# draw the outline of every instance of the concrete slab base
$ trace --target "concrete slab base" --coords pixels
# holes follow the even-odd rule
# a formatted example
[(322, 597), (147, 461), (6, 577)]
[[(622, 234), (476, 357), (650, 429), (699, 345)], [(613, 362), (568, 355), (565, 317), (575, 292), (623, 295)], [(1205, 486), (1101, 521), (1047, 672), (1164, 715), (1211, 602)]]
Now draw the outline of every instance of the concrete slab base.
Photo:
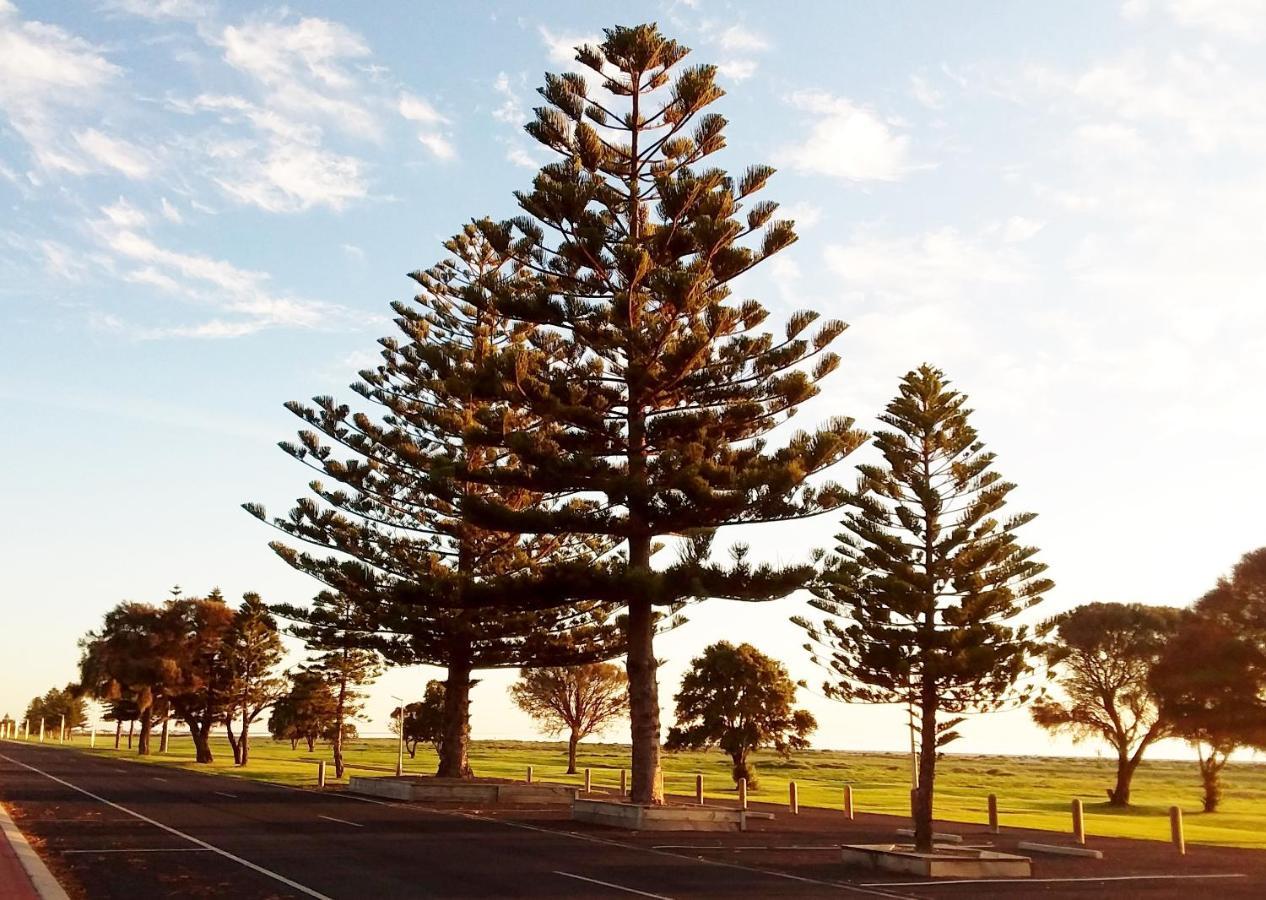
[(721, 807), (695, 806), (650, 806), (615, 800), (576, 798), (572, 804), (572, 819), (578, 821), (637, 831), (708, 831), (737, 832), (746, 830), (747, 813), (743, 810)]
[[(962, 843), (963, 839), (961, 835), (950, 833), (941, 833), (933, 832), (932, 838), (934, 843)], [(914, 838), (914, 829), (897, 829), (897, 834), (899, 837)]]
[(1031, 860), (1027, 857), (987, 850), (954, 846), (935, 846), (931, 853), (916, 852), (912, 845), (896, 844), (846, 845), (841, 849), (844, 864), (884, 871), (935, 878), (1025, 878), (1031, 876)]
[(1103, 859), (1102, 851), (1081, 846), (1048, 844), (1037, 842), (1018, 842), (1018, 848), (1026, 851), (1056, 855), (1098, 859)]
[(487, 806), (504, 804), (523, 805), (569, 806), (580, 793), (578, 788), (563, 785), (515, 782), (490, 779), (449, 779), (424, 776), (380, 777), (350, 776), (348, 791), (355, 793), (402, 801), (464, 804)]

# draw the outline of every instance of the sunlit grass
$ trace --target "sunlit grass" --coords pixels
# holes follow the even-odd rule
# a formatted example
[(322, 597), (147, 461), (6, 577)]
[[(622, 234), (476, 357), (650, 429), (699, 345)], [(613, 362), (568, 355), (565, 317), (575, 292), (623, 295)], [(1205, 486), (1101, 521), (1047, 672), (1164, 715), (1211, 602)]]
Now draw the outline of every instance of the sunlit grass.
[[(1068, 831), (1070, 800), (1080, 798), (1085, 802), (1087, 830), (1092, 835), (1168, 840), (1168, 807), (1175, 804), (1183, 807), (1188, 842), (1266, 848), (1266, 764), (1228, 765), (1223, 808), (1213, 815), (1200, 812), (1200, 787), (1194, 762), (1145, 761), (1135, 778), (1132, 809), (1108, 809), (1104, 790), (1112, 784), (1113, 763), (1103, 759), (948, 755), (938, 767), (936, 815), (945, 820), (984, 823), (987, 794), (998, 794), (1003, 825)], [(839, 808), (844, 784), (851, 784), (859, 811), (908, 814), (909, 760), (904, 755), (810, 750), (785, 760), (771, 754), (757, 758), (758, 788), (748, 793), (753, 800), (786, 803), (789, 780), (796, 780), (801, 805)], [(235, 769), (226, 739), (214, 740), (215, 762), (207, 767), (193, 763), (193, 747), (187, 736), (174, 736), (168, 755), (143, 758), (125, 750), (113, 751), (111, 741), (100, 735), (93, 753), (293, 785), (315, 785), (317, 761), (330, 761), (329, 746), (319, 745), (314, 753), (263, 737), (252, 741), (250, 766)], [(564, 746), (556, 743), (476, 741), (472, 746), (471, 763), (477, 775), (522, 779), (529, 764), (537, 780), (581, 784), (584, 775), (566, 776)], [(706, 797), (734, 798), (727, 759), (720, 753), (685, 752), (665, 755), (665, 785), (668, 793), (693, 794), (695, 773), (704, 774)], [(579, 766), (591, 768), (594, 785), (617, 787), (621, 767), (628, 768), (628, 746), (611, 744), (581, 744)], [(351, 741), (345, 751), (351, 773), (394, 772), (397, 744), (389, 738)], [(433, 773), (437, 759), (430, 747), (420, 747), (415, 758), (404, 757), (406, 773)], [(87, 750), (88, 738), (76, 737), (70, 745)], [(334, 783), (332, 765), (327, 780)]]

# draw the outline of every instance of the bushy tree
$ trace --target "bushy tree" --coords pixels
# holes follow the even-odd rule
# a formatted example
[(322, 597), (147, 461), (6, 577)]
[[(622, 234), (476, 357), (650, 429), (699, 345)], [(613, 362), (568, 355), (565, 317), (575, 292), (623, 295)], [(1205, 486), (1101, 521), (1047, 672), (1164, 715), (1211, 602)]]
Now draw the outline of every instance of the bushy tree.
[(195, 751), (196, 762), (206, 764), (214, 761), (210, 740), (212, 728), (225, 720), (231, 708), (232, 673), (230, 668), (228, 638), (235, 622), (235, 613), (216, 588), (205, 597), (180, 597), (165, 604), (158, 621), (156, 640), (160, 663), (166, 674), (164, 685), (165, 696), (173, 714), (189, 728)]
[(1117, 757), (1115, 785), (1107, 791), (1109, 806), (1129, 806), (1132, 778), (1146, 751), (1156, 742), (1173, 735), (1173, 722), (1159, 707), (1150, 681), (1153, 669), (1176, 631), (1181, 613), (1176, 608), (1122, 603), (1088, 603), (1053, 618), (1043, 627), (1052, 634), (1044, 654), (1064, 698), (1045, 696), (1034, 702), (1030, 713), (1037, 724), (1051, 731), (1067, 731), (1077, 740), (1102, 739), (1112, 747)]
[[(168, 690), (176, 672), (166, 642), (162, 607), (125, 600), (106, 613), (101, 628), (90, 632), (81, 640), (80, 684), (88, 695), (111, 704), (123, 703), (136, 714), (128, 721), (139, 721), (138, 755), (150, 754), (150, 738), (156, 715), (160, 718), (166, 715)], [(129, 730), (129, 749), (132, 742)]]
[[(481, 471), (455, 460), (453, 479), (576, 498), (572, 504), (514, 506), (491, 494), (468, 497), (465, 509), (472, 522), (491, 530), (551, 535), (584, 534), (624, 544), (622, 555), (524, 575), (509, 597), (545, 608), (584, 598), (627, 604), (633, 801), (659, 803), (660, 723), (654, 640), (657, 612), (702, 596), (761, 601), (787, 595), (810, 579), (811, 566), (754, 566), (740, 546), (727, 564), (710, 558), (711, 534), (722, 526), (779, 521), (816, 514), (837, 504), (832, 485), (811, 485), (813, 477), (851, 452), (864, 439), (848, 419), (834, 419), (772, 447), (768, 435), (818, 392), (817, 383), (838, 365), (826, 348), (845, 326), (832, 320), (810, 334), (814, 313), (794, 313), (779, 337), (761, 330), (768, 314), (756, 300), (732, 300), (731, 283), (796, 240), (791, 221), (775, 219), (777, 204), (754, 199), (773, 171), (757, 165), (732, 178), (709, 158), (724, 146), (725, 120), (707, 109), (722, 96), (712, 65), (683, 65), (689, 50), (648, 25), (608, 28), (601, 44), (579, 48), (575, 58), (594, 74), (547, 75), (539, 108), (527, 131), (555, 157), (517, 197), (523, 214), (503, 225), (481, 224), (484, 235), (502, 259), (510, 259), (533, 277), (490, 282), (489, 299), (495, 312), (532, 336), (490, 360), (496, 371), (475, 383), (478, 390), (534, 414), (537, 426), (527, 430), (491, 414), (467, 430), (467, 442), (511, 450), (515, 466)], [(652, 561), (664, 537), (686, 537), (678, 562), (657, 568)], [(504, 593), (466, 591), (466, 606), (506, 604)]]
[[(236, 766), (248, 765), (250, 725), (286, 691), (286, 680), (274, 674), (283, 657), (283, 648), (275, 619), (258, 594), (246, 593), (233, 619), (232, 624), (225, 634), (226, 696), (225, 722)], [(234, 734), (234, 722), (240, 723), (240, 733)]]
[(302, 670), (289, 675), (289, 690), (274, 703), (268, 722), (269, 731), (275, 740), (289, 740), (294, 750), (300, 740), (305, 741), (309, 752), (315, 752), (315, 741), (328, 735), (332, 737), (337, 716), (337, 698), (323, 673)]
[(46, 720), (48, 728), (58, 729), (62, 726), (63, 718), (68, 732), (82, 727), (87, 723), (86, 704), (82, 698), (76, 685), (68, 685), (63, 688), (50, 688), (44, 695), (31, 699), (26, 711), (26, 721), (33, 723), (38, 727), (40, 720)]
[(1232, 572), (1183, 615), (1148, 676), (1161, 716), (1171, 723), (1172, 733), (1190, 742), (1197, 750), (1205, 812), (1216, 812), (1222, 796), (1222, 772), (1232, 752), (1243, 747), (1266, 749), (1266, 547), (1243, 556)]
[(931, 850), (936, 763), (941, 748), (957, 738), (964, 715), (1024, 701), (1027, 693), (1020, 685), (1035, 647), (1025, 626), (1014, 624), (1015, 617), (1039, 602), (1051, 585), (1033, 548), (1020, 543), (1015, 532), (1034, 518), (1033, 514), (1001, 515), (1013, 486), (991, 469), (995, 454), (986, 451), (970, 421), (966, 395), (952, 389), (941, 371), (925, 364), (902, 378), (898, 396), (887, 405), (874, 441), (884, 464), (860, 466), (857, 488), (847, 495), (843, 534), (814, 594), (813, 606), (828, 615), (820, 624), (799, 618), (835, 679), (824, 686), (832, 697), (870, 703), (907, 704), (918, 714), (919, 756), (915, 816), (915, 845), (921, 851)]
[(751, 789), (758, 785), (750, 754), (766, 747), (784, 755), (810, 746), (807, 737), (816, 727), (816, 719), (806, 710), (793, 708), (798, 683), (792, 680), (784, 666), (749, 644), (734, 645), (724, 640), (706, 647), (702, 655), (693, 660), (676, 696), (676, 725), (667, 733), (666, 750), (719, 748), (731, 758), (734, 783), (744, 778)]
[(523, 669), (518, 680), (511, 686), (511, 695), (517, 706), (536, 720), (547, 733), (568, 735), (568, 774), (576, 774), (577, 748), (579, 742), (590, 735), (598, 733), (628, 713), (627, 676), (620, 667), (607, 663), (595, 663), (585, 665)]
[[(419, 743), (430, 743), (439, 755), (445, 736), (446, 685), (444, 681), (431, 680), (427, 683), (422, 701), (405, 704), (403, 712), (404, 744), (411, 758), (415, 757)], [(401, 724), (401, 708), (396, 706), (391, 713), (391, 732), (399, 735)]]

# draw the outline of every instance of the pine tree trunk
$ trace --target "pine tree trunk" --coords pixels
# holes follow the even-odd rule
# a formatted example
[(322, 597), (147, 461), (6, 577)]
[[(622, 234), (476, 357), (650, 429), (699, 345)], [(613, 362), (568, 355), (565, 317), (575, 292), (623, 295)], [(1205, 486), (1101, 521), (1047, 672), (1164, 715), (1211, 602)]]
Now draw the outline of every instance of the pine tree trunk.
[[(653, 651), (653, 610), (649, 601), (640, 599), (630, 601), (628, 621), (628, 646), (626, 666), (628, 672), (632, 751), (631, 802), (658, 805), (664, 802), (658, 776), (660, 761), (660, 730), (656, 658)], [(649, 568), (649, 545), (643, 558)], [(636, 566), (636, 560), (631, 553), (631, 560)]]
[(239, 765), (245, 767), (249, 760), (249, 736), (250, 720), (248, 708), (243, 707), (242, 726), (240, 736), (240, 758)]
[(148, 707), (141, 713), (140, 726), (140, 731), (137, 743), (137, 749), (138, 755), (150, 755), (151, 751), (150, 744), (150, 740), (153, 723), (153, 714), (152, 707)]
[(921, 706), (919, 771), (919, 784), (916, 797), (914, 831), (915, 850), (930, 853), (933, 848), (933, 819), (935, 768), (937, 749), (937, 716), (939, 701), (936, 684), (928, 679), (925, 674), (920, 701)]
[(129, 720), (129, 727), (127, 747), (130, 751), (133, 747), (133, 739), (135, 730), (136, 720)]
[(165, 715), (162, 720), (161, 724), (159, 754), (167, 754), (169, 747), (169, 716)]
[[(347, 695), (347, 676), (345, 666), (340, 677), (339, 690), (337, 698), (334, 732), (332, 736), (332, 751), (336, 777), (341, 780), (344, 772), (343, 739), (345, 710)], [(313, 750), (313, 740), (309, 737), (309, 751)], [(343, 657), (346, 658), (346, 650)]]
[[(121, 728), (122, 725), (121, 720), (116, 720), (116, 729), (114, 741), (114, 749), (117, 750), (120, 748), (121, 738), (122, 733)], [(129, 735), (129, 750), (130, 748), (130, 733)]]
[(449, 664), (445, 686), (444, 721), (437, 777), (452, 778), (474, 778), (468, 758), (470, 730), (469, 715), (472, 666), (469, 639), (457, 647)]
[(568, 766), (566, 774), (572, 775), (577, 774), (577, 750), (579, 739), (579, 731), (572, 729), (569, 736), (568, 749)]

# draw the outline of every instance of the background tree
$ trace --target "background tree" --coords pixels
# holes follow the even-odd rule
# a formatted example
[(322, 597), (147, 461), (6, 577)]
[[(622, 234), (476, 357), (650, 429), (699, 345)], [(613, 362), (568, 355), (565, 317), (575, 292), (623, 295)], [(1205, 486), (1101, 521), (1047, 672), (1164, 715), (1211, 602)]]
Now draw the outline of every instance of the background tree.
[(87, 722), (86, 704), (79, 694), (75, 685), (68, 685), (64, 688), (51, 688), (43, 695), (32, 699), (26, 710), (26, 721), (31, 722), (36, 728), (41, 720), (47, 721), (46, 727), (56, 730), (61, 727), (64, 719), (67, 732), (83, 727)]
[(1233, 751), (1243, 747), (1266, 749), (1266, 548), (1244, 555), (1229, 577), (1222, 579), (1184, 615), (1150, 673), (1149, 683), (1163, 718), (1171, 723), (1172, 733), (1189, 741), (1197, 750), (1205, 812), (1216, 812), (1222, 795), (1221, 774)]
[(231, 705), (232, 674), (229, 667), (227, 639), (235, 620), (235, 611), (226, 604), (218, 590), (214, 590), (204, 598), (182, 597), (167, 602), (159, 618), (157, 647), (165, 674), (165, 694), (173, 712), (189, 728), (194, 745), (196, 763), (212, 763), (214, 758), (210, 743), (211, 728), (225, 720)]
[(517, 706), (536, 720), (547, 733), (556, 734), (566, 732), (568, 736), (568, 774), (576, 774), (577, 744), (585, 738), (602, 730), (628, 713), (627, 677), (620, 667), (605, 662), (566, 667), (551, 667), (521, 670), (519, 679), (511, 686), (511, 695)]
[[(829, 510), (838, 498), (832, 486), (810, 487), (810, 479), (857, 447), (863, 438), (848, 419), (834, 419), (772, 450), (766, 437), (818, 391), (817, 383), (838, 365), (826, 348), (845, 326), (831, 321), (807, 337), (814, 313), (795, 313), (779, 338), (759, 330), (768, 314), (755, 300), (730, 301), (730, 283), (795, 240), (791, 221), (775, 221), (776, 203), (751, 201), (773, 172), (757, 165), (733, 179), (708, 159), (724, 146), (724, 119), (705, 110), (722, 95), (712, 65), (682, 66), (689, 49), (646, 26), (608, 28), (600, 45), (578, 49), (576, 59), (594, 73), (593, 85), (576, 73), (545, 76), (544, 103), (526, 130), (556, 156), (537, 176), (531, 190), (517, 195), (523, 215), (503, 225), (481, 224), (488, 242), (534, 277), (489, 283), (493, 309), (532, 335), (489, 361), (498, 376), (479, 379), (474, 387), (536, 416), (536, 428), (526, 429), (490, 414), (466, 431), (468, 443), (510, 449), (517, 464), (481, 471), (456, 460), (453, 479), (583, 499), (568, 504), (516, 507), (488, 494), (466, 497), (469, 520), (490, 530), (549, 535), (585, 534), (623, 543), (624, 553), (581, 565), (525, 573), (511, 599), (545, 608), (587, 598), (627, 604), (633, 802), (659, 803), (660, 724), (655, 654), (656, 612), (702, 596), (762, 601), (787, 595), (811, 578), (811, 566), (754, 566), (739, 547), (728, 564), (710, 560), (710, 536), (721, 526), (785, 520)], [(687, 538), (679, 561), (657, 570), (651, 560), (666, 536)], [(506, 594), (466, 590), (466, 606), (504, 604)]]
[[(225, 634), (226, 698), (226, 727), (236, 766), (246, 766), (249, 760), (249, 733), (251, 724), (282, 695), (286, 688), (286, 681), (273, 673), (282, 661), (283, 649), (276, 621), (258, 594), (246, 593), (233, 619), (232, 624)], [(240, 722), (240, 734), (234, 735), (234, 721)]]
[(309, 752), (315, 752), (315, 741), (332, 733), (337, 717), (337, 700), (326, 678), (322, 673), (302, 670), (289, 675), (289, 690), (274, 703), (268, 723), (269, 732), (276, 740), (289, 740), (293, 750), (300, 739), (305, 741)]
[[(482, 529), (469, 523), (464, 510), (471, 495), (489, 496), (516, 509), (553, 503), (549, 495), (516, 488), (501, 491), (470, 481), (447, 478), (453, 464), (481, 471), (517, 465), (503, 449), (467, 445), (466, 434), (477, 417), (492, 416), (514, 428), (530, 430), (535, 423), (509, 404), (480, 401), (472, 395), (488, 361), (510, 344), (527, 340), (526, 332), (507, 330), (483, 299), (488, 280), (522, 280), (523, 268), (503, 263), (472, 224), (445, 244), (451, 256), (433, 268), (412, 275), (422, 289), (413, 302), (394, 304), (403, 340), (384, 338), (381, 366), (363, 371), (353, 389), (366, 400), (374, 413), (356, 413), (328, 398), (315, 398), (313, 407), (291, 402), (288, 407), (314, 429), (282, 448), (338, 484), (337, 490), (313, 484), (322, 505), (303, 498), (288, 517), (272, 523), (291, 536), (342, 555), (321, 558), (275, 543), (274, 548), (289, 563), (329, 585), (362, 615), (360, 647), (380, 649), (390, 662), (401, 665), (435, 665), (445, 668), (445, 737), (440, 744), (439, 776), (468, 778), (469, 708), (473, 673), (481, 669), (579, 663), (619, 655), (625, 647), (614, 604), (581, 601), (534, 612), (517, 608), (525, 598), (516, 581), (511, 590), (499, 587), (505, 579), (564, 563), (580, 567), (610, 547), (587, 534), (533, 536)], [(499, 598), (496, 610), (461, 608), (469, 588), (475, 585)], [(398, 603), (398, 588), (408, 589), (409, 604)], [(247, 507), (263, 518), (263, 509)]]
[(129, 722), (128, 749), (132, 749), (132, 740), (134, 727), (139, 714), (139, 710), (135, 699), (128, 697), (106, 701), (106, 711), (103, 718), (116, 723), (116, 728), (114, 742), (114, 749), (120, 749), (123, 722)]
[(90, 632), (81, 640), (80, 683), (88, 695), (108, 703), (124, 701), (135, 705), (135, 717), (140, 726), (137, 747), (138, 755), (150, 754), (150, 738), (156, 710), (162, 713), (166, 709), (168, 688), (177, 671), (168, 648), (162, 608), (149, 604), (124, 601), (107, 612), (100, 629)]
[(908, 704), (917, 712), (920, 744), (914, 842), (920, 851), (931, 851), (936, 761), (941, 748), (956, 739), (965, 713), (989, 711), (1027, 698), (1018, 682), (1030, 669), (1027, 660), (1036, 649), (1026, 627), (1009, 624), (1019, 614), (1035, 605), (1052, 585), (1042, 574), (1046, 567), (1033, 559), (1037, 551), (1018, 542), (1015, 531), (1035, 517), (1031, 514), (999, 516), (1013, 487), (990, 469), (995, 458), (977, 438), (963, 394), (951, 389), (941, 370), (925, 365), (903, 377), (898, 395), (879, 418), (887, 428), (874, 437), (884, 465), (861, 465), (857, 489), (846, 496), (849, 508), (836, 553), (823, 575), (812, 605), (829, 616), (820, 625), (797, 619), (826, 654), (824, 661), (838, 680), (825, 684), (826, 693), (846, 700)]
[(1173, 722), (1160, 710), (1150, 682), (1152, 671), (1177, 628), (1181, 613), (1175, 608), (1139, 604), (1088, 603), (1054, 618), (1043, 627), (1054, 634), (1045, 651), (1046, 660), (1066, 700), (1042, 697), (1030, 708), (1034, 722), (1051, 731), (1068, 731), (1077, 741), (1095, 737), (1106, 741), (1117, 754), (1116, 784), (1107, 791), (1110, 806), (1129, 806), (1132, 778), (1147, 749), (1156, 742), (1173, 735)]
[[(429, 680), (422, 700), (407, 704), (404, 708), (403, 722), (404, 732), (404, 743), (411, 758), (415, 758), (418, 744), (423, 742), (431, 744), (439, 755), (445, 735), (446, 685), (444, 681)], [(391, 711), (391, 730), (393, 734), (400, 734), (401, 710), (397, 707)]]
[(754, 768), (749, 754), (766, 747), (785, 755), (810, 746), (806, 736), (817, 728), (816, 720), (808, 711), (793, 709), (798, 684), (791, 679), (783, 665), (746, 643), (736, 646), (725, 640), (708, 646), (684, 675), (676, 700), (676, 725), (670, 729), (665, 746), (669, 751), (718, 747), (732, 759), (735, 784), (742, 777), (752, 789), (758, 786)]
[(287, 631), (305, 642), (308, 649), (319, 654), (305, 669), (324, 677), (334, 696), (334, 720), (328, 730), (337, 777), (342, 779), (345, 767), (343, 745), (349, 721), (358, 716), (365, 697), (360, 688), (375, 681), (382, 671), (380, 655), (374, 648), (377, 623), (374, 615), (345, 595), (323, 591), (315, 597), (311, 606), (307, 608), (281, 604), (272, 607), (275, 613), (294, 622)]

